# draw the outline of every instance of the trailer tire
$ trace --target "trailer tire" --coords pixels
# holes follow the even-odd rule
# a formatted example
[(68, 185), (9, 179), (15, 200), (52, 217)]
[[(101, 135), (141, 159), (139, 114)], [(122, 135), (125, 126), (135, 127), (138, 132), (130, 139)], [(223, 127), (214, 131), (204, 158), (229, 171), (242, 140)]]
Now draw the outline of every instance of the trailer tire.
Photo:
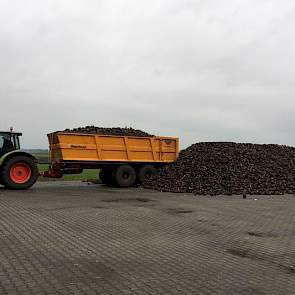
[(99, 173), (99, 177), (102, 183), (108, 185), (109, 185), (109, 186), (114, 184), (113, 177), (113, 171), (114, 173), (113, 169), (108, 169), (104, 168), (106, 169), (101, 169)]
[(150, 179), (156, 175), (157, 175), (158, 172), (156, 168), (152, 165), (145, 165), (141, 167), (140, 168), (138, 172), (137, 179), (138, 179), (138, 183), (141, 184), (145, 181)]
[(3, 164), (0, 177), (2, 183), (6, 188), (11, 189), (19, 190), (23, 189), (27, 189), (34, 185), (37, 180), (38, 176), (38, 168), (36, 162), (32, 159), (28, 157), (24, 156), (17, 156), (8, 160)]
[(136, 180), (136, 172), (134, 168), (132, 166), (128, 165), (121, 165), (115, 170), (114, 174), (114, 178), (116, 185), (118, 185), (120, 187), (129, 187), (134, 185)]

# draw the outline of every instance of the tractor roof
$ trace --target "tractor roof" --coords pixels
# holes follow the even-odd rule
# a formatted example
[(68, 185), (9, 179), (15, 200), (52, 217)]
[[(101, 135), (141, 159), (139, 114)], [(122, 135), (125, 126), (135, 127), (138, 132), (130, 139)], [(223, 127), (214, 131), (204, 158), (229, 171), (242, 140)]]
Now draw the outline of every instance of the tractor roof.
[(22, 136), (22, 133), (16, 132), (4, 131), (0, 131), (0, 134), (10, 134), (15, 135)]

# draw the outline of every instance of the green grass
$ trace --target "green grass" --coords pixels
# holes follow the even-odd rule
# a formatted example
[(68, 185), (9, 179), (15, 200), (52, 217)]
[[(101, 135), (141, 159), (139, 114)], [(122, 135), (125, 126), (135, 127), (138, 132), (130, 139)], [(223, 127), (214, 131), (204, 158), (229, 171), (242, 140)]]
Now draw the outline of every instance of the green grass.
[(49, 162), (49, 155), (46, 151), (46, 153), (42, 152), (44, 153), (32, 153), (32, 155), (38, 159), (38, 162), (44, 164)]
[(38, 153), (33, 153), (31, 154), (37, 158), (40, 157), (48, 157), (49, 153), (47, 152), (40, 152)]
[[(80, 174), (72, 174), (64, 175), (62, 179), (47, 178), (39, 177), (38, 181), (62, 180), (67, 181), (74, 181), (74, 180), (78, 181), (97, 180), (98, 178), (99, 171), (96, 169), (84, 169), (82, 173)], [(41, 163), (38, 166), (39, 172), (43, 172), (48, 170), (48, 164), (43, 164), (48, 161), (48, 154), (47, 152), (45, 153), (33, 153), (33, 154), (36, 158), (40, 160)], [(43, 159), (44, 163), (42, 163)]]
[[(56, 180), (73, 181), (75, 180), (78, 181), (97, 180), (98, 178), (99, 171), (96, 169), (84, 169), (82, 174), (74, 174), (64, 175), (63, 178), (59, 179), (56, 179)], [(47, 170), (48, 170), (48, 164), (38, 164), (38, 166), (39, 172), (43, 172)], [(54, 179), (39, 177), (39, 181), (43, 181), (54, 180)]]

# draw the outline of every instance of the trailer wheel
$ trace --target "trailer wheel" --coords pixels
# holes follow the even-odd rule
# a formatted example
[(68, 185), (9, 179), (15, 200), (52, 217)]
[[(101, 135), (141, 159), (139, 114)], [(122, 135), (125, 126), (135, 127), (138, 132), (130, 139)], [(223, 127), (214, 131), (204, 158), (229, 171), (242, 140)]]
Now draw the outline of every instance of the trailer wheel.
[(0, 179), (1, 179), (3, 184), (6, 188), (13, 189), (27, 189), (34, 185), (38, 177), (38, 170), (37, 165), (34, 160), (28, 157), (22, 156), (18, 156), (12, 158), (5, 162), (2, 168)]
[(137, 177), (140, 184), (147, 180), (151, 179), (152, 177), (156, 175), (158, 171), (157, 170), (153, 165), (144, 165), (139, 169)]
[(132, 166), (128, 165), (120, 165), (115, 171), (114, 175), (114, 179), (116, 183), (119, 187), (129, 187), (134, 185), (136, 180), (136, 174), (135, 170)]
[(114, 183), (113, 178), (113, 171), (114, 173), (113, 169), (108, 169), (104, 168), (106, 169), (101, 169), (99, 173), (99, 177), (102, 183), (108, 185), (112, 185)]

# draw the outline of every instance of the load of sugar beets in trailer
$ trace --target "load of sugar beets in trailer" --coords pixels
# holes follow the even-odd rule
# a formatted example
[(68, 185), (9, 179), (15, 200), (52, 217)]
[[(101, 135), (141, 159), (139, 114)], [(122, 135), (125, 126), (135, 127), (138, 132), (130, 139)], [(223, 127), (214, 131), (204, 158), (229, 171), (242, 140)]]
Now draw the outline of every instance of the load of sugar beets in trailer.
[(179, 153), (179, 140), (175, 137), (154, 136), (143, 131), (131, 128), (107, 128), (91, 126), (86, 126), (52, 133), (48, 134), (50, 163), (48, 171), (39, 174), (37, 167), (37, 160), (31, 155), (20, 150), (18, 137), (22, 134), (9, 132), (0, 133), (3, 138), (8, 138), (11, 142), (9, 150), (3, 146), (0, 150), (0, 183), (10, 189), (23, 189), (31, 187), (37, 180), (38, 175), (45, 177), (60, 178), (67, 174), (77, 174), (83, 172), (83, 169), (98, 169), (101, 182), (110, 186), (128, 187), (136, 185), (167, 192), (184, 193), (192, 193), (197, 195), (284, 194), (295, 194), (295, 147), (270, 144), (258, 144), (223, 142), (202, 142), (194, 144)]

